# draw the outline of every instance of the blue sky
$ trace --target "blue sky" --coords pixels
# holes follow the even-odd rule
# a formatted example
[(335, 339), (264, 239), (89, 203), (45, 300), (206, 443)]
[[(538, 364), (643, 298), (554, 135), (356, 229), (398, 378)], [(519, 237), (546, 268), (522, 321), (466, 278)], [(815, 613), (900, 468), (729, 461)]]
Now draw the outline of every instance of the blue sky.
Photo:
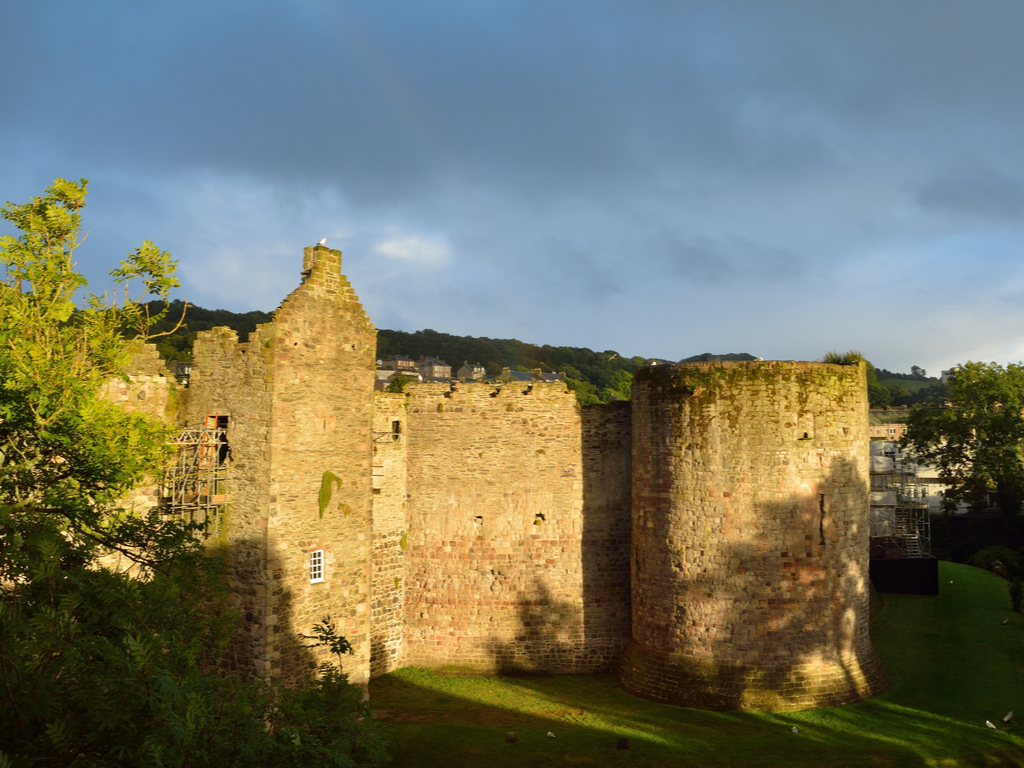
[(343, 268), (378, 328), (435, 330), (675, 359), (704, 352), (748, 352), (769, 359), (815, 359), (829, 350), (861, 349), (876, 365), (900, 371), (919, 364), (933, 373), (963, 360), (1019, 361), (1024, 356), (1024, 5), (1017, 2), (673, 2), (654, 0), (566, 2), (341, 2), (0, 2), (0, 199), (22, 203), (57, 177), (89, 178), (88, 239), (79, 251), (81, 267), (96, 288), (124, 253), (150, 238), (180, 259), (181, 297), (210, 308), (272, 310), (299, 281), (302, 247), (323, 238), (344, 251)]

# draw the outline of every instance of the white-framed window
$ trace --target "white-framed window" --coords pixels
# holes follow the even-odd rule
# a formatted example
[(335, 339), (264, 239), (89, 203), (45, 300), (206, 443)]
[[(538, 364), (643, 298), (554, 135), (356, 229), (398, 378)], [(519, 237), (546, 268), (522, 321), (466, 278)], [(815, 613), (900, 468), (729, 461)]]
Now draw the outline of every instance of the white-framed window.
[(324, 549), (310, 551), (309, 565), (310, 583), (324, 582)]

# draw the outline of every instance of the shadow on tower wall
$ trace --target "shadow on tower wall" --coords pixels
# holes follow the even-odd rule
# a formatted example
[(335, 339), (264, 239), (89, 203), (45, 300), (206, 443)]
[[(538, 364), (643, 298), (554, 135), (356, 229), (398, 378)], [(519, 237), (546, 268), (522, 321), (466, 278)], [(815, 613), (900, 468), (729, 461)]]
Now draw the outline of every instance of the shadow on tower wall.
[[(838, 705), (876, 695), (891, 681), (868, 636), (868, 514), (866, 497), (863, 515), (841, 512), (857, 501), (859, 483), (867, 484), (855, 463), (842, 459), (787, 499), (754, 504), (753, 512), (730, 514), (727, 503), (718, 505), (719, 519), (701, 521), (715, 529), (715, 535), (707, 538), (695, 530), (672, 541), (663, 529), (635, 548), (634, 598), (642, 608), (634, 618), (633, 637), (616, 670), (625, 689), (652, 700), (713, 710), (751, 709), (776, 711)], [(840, 511), (831, 514), (838, 498)]]
[(235, 614), (235, 628), (223, 658), (223, 668), (249, 678), (262, 677), (271, 682), (294, 687), (313, 678), (319, 665), (332, 660), (327, 648), (314, 648), (293, 629), (294, 614), (293, 594), (282, 586), (282, 562), (275, 552), (267, 551), (265, 542), (252, 539), (241, 539), (229, 543), (214, 540), (209, 549), (210, 555), (223, 558), (227, 563), (228, 609)]
[(626, 401), (581, 408), (582, 497), (582, 538), (581, 549), (583, 585), (582, 627), (587, 649), (595, 663), (593, 671), (613, 671), (630, 635), (631, 627), (630, 561), (632, 478), (631, 402)]
[(580, 600), (558, 600), (559, 564), (531, 576), (528, 588), (517, 594), (516, 614), (518, 626), (511, 641), (507, 635), (487, 639), (493, 669), (503, 674), (588, 673), (612, 671), (625, 645), (630, 633), (630, 576), (629, 565), (631, 474), (630, 402), (582, 408), (581, 466), (582, 512), (580, 549), (582, 588)]

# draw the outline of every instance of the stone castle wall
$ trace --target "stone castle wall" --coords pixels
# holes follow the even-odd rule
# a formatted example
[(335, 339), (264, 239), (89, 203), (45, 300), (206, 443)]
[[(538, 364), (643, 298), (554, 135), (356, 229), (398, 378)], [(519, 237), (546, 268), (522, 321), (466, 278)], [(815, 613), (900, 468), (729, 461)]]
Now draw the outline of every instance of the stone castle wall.
[[(112, 383), (108, 396), (132, 407), (174, 413), (191, 428), (202, 427), (210, 415), (226, 417), (231, 455), (230, 500), (211, 521), (210, 547), (227, 555), (240, 622), (233, 664), (287, 684), (299, 683), (327, 656), (302, 639), (322, 617), (330, 616), (356, 650), (342, 665), (356, 684), (406, 665), (484, 672), (536, 671), (575, 673), (616, 670), (626, 689), (657, 700), (715, 709), (789, 709), (852, 701), (883, 688), (887, 677), (867, 637), (867, 405), (863, 368), (782, 362), (651, 367), (636, 372), (633, 402), (580, 408), (564, 384), (522, 383), (409, 384), (404, 393), (374, 393), (375, 330), (340, 271), (341, 252), (319, 247), (305, 249), (303, 282), (245, 343), (224, 327), (198, 335), (188, 393), (160, 374), (148, 353), (131, 384)], [(310, 552), (325, 554), (325, 580), (310, 582)]]
[[(233, 459), (232, 501), (219, 522), (218, 540), (228, 551), (234, 582), (246, 594), (244, 618), (251, 628), (258, 671), (276, 681), (293, 684), (308, 677), (318, 662), (326, 659), (326, 649), (310, 650), (301, 635), (309, 634), (314, 623), (329, 615), (353, 645), (355, 653), (343, 661), (352, 682), (365, 683), (370, 675), (371, 483), (372, 409), (375, 331), (340, 270), (341, 252), (319, 247), (305, 249), (303, 283), (285, 299), (271, 323), (260, 326), (247, 344), (238, 344), (234, 334), (221, 328), (200, 335), (195, 350), (190, 391), (189, 425), (200, 426), (207, 412), (229, 416), (228, 437)], [(324, 550), (325, 581), (310, 583), (310, 552)]]
[(161, 358), (155, 345), (135, 342), (132, 347), (133, 354), (125, 369), (128, 379), (110, 378), (101, 387), (100, 396), (109, 401), (117, 403), (130, 412), (144, 413), (170, 423), (174, 420), (174, 401), (179, 390)]
[[(377, 334), (340, 269), (342, 252), (317, 246), (305, 249), (303, 282), (274, 313), (274, 399), (270, 438), (271, 461), (267, 533), (277, 589), (270, 596), (271, 641), (278, 649), (270, 660), (280, 678), (292, 684), (309, 676), (307, 664), (327, 659), (327, 649), (318, 650), (318, 659), (305, 661), (304, 643), (297, 636), (329, 614), (354, 647), (355, 655), (344, 660), (344, 668), (354, 683), (368, 682), (370, 649), (371, 512), (372, 404)], [(309, 552), (324, 549), (325, 581), (310, 584)]]
[[(562, 385), (514, 383), (501, 386), (424, 384), (407, 386), (408, 442), (408, 521), (404, 618), (404, 663), (411, 665), (496, 670), (596, 671), (610, 669), (625, 638), (629, 612), (624, 553), (628, 508), (619, 485), (628, 472), (622, 454), (603, 460), (591, 455), (595, 445), (622, 449), (622, 441), (611, 436), (613, 422), (624, 423), (626, 411), (593, 419), (593, 435), (585, 446), (583, 422), (573, 394)], [(585, 473), (606, 466), (614, 468), (607, 480)]]
[(376, 392), (374, 406), (373, 477), (373, 550), (371, 656), (371, 676), (378, 676), (403, 666), (404, 599), (405, 593), (405, 553), (407, 546), (407, 439), (408, 423), (405, 394)]
[(807, 363), (761, 362), (659, 366), (638, 371), (634, 385), (632, 639), (618, 671), (626, 689), (655, 700), (710, 709), (796, 709), (845, 703), (872, 695), (886, 684), (885, 672), (868, 638), (868, 497), (867, 404), (864, 366), (839, 366)]
[[(139, 413), (162, 420), (169, 426), (175, 425), (185, 392), (166, 368), (155, 345), (138, 343), (134, 345), (133, 354), (125, 369), (126, 378), (111, 378), (104, 382), (99, 391), (100, 397), (123, 408), (130, 413)], [(137, 486), (121, 501), (125, 508), (144, 515), (161, 503), (161, 478), (155, 476)], [(112, 552), (100, 559), (104, 566), (116, 571), (133, 567), (133, 562), (119, 553)]]
[(584, 616), (585, 631), (599, 651), (601, 669), (611, 671), (625, 646), (631, 628), (630, 551), (631, 528), (632, 412), (630, 401), (604, 405), (591, 405), (581, 409), (582, 433), (583, 527)]
[(208, 417), (227, 417), (227, 432), (230, 455), (228, 489), (231, 499), (211, 521), (210, 548), (227, 559), (231, 589), (240, 624), (230, 651), (230, 663), (234, 668), (264, 675), (270, 672), (267, 659), (268, 594), (274, 589), (272, 576), (267, 566), (267, 524), (269, 500), (270, 455), (268, 450), (273, 394), (272, 328), (259, 326), (246, 343), (239, 343), (236, 332), (225, 327), (199, 333), (193, 351), (193, 361), (184, 426), (195, 429), (204, 428)]

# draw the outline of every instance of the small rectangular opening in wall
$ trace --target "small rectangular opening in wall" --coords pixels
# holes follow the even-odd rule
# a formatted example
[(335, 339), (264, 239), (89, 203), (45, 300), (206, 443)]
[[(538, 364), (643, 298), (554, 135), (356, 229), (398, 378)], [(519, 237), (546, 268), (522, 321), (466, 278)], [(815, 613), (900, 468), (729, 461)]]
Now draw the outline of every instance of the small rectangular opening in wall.
[(309, 565), (310, 583), (324, 582), (324, 550), (318, 549), (310, 552)]
[(802, 441), (813, 441), (815, 438), (815, 425), (813, 415), (809, 414), (799, 414), (796, 419), (796, 439)]
[(825, 516), (826, 512), (825, 503), (825, 494), (819, 494), (819, 510), (820, 512), (819, 523), (820, 545), (824, 547), (826, 543), (824, 529)]
[(231, 457), (231, 450), (227, 435), (229, 424), (229, 416), (225, 415), (216, 415), (216, 428), (218, 431), (218, 438), (217, 461), (218, 466), (224, 466)]
[(392, 440), (396, 441), (400, 440), (401, 434), (401, 422), (398, 420), (393, 420), (391, 426)]

